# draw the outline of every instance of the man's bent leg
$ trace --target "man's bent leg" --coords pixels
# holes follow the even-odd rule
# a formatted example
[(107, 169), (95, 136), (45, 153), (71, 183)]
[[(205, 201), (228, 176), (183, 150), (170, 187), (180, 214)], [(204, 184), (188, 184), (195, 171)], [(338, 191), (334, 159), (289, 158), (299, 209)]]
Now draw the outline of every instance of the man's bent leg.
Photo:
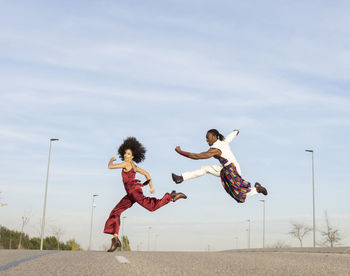
[(187, 180), (199, 177), (204, 175), (208, 173), (218, 177), (220, 177), (220, 173), (222, 168), (222, 166), (218, 165), (214, 165), (208, 166), (208, 165), (206, 166), (202, 166), (200, 169), (188, 172), (183, 173), (182, 176), (184, 180)]
[(252, 196), (258, 194), (257, 189), (255, 187), (251, 187), (251, 189), (246, 195), (247, 197)]

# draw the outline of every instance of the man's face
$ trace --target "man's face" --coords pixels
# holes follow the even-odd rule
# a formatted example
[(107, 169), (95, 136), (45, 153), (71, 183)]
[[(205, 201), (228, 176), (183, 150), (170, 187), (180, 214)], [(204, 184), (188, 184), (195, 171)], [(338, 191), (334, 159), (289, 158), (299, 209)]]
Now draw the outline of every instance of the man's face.
[(217, 137), (211, 133), (209, 131), (206, 135), (206, 140), (209, 146), (211, 146), (217, 141)]

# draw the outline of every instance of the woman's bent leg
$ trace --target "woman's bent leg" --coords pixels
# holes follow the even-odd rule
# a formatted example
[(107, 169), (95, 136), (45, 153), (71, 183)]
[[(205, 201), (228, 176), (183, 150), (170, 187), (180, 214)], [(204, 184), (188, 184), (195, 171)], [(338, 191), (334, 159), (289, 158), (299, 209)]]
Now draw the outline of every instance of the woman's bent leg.
[(104, 233), (113, 234), (117, 234), (119, 233), (120, 221), (120, 216), (122, 212), (129, 208), (133, 205), (135, 201), (134, 201), (127, 195), (121, 199), (121, 200), (114, 208), (111, 212), (105, 224)]
[(131, 195), (133, 200), (134, 200), (139, 204), (148, 210), (152, 212), (169, 203), (172, 199), (170, 193), (166, 193), (161, 200), (153, 197), (145, 197), (143, 194), (143, 193), (142, 189), (138, 189), (134, 191), (133, 191)]

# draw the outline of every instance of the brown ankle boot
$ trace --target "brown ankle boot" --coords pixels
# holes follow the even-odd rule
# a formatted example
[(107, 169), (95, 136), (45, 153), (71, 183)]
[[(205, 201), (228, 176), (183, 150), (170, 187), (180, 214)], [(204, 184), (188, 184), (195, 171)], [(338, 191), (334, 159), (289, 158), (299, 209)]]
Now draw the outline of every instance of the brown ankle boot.
[(180, 192), (181, 193), (176, 193), (176, 191), (172, 191), (171, 193), (171, 197), (173, 201), (174, 202), (181, 198), (182, 198), (186, 199), (187, 197), (186, 195)]
[(121, 247), (121, 243), (119, 239), (120, 238), (115, 238), (114, 236), (111, 240), (111, 246), (109, 250), (106, 252), (114, 252), (117, 248)]

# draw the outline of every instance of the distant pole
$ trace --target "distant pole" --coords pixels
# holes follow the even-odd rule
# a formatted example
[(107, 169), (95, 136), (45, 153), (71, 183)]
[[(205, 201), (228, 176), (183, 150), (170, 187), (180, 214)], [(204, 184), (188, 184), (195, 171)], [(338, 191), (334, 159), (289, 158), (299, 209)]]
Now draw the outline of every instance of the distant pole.
[(99, 195), (95, 194), (94, 193), (92, 200), (92, 204), (91, 217), (90, 232), (89, 242), (88, 251), (90, 251), (91, 247), (92, 234), (93, 222), (93, 213), (94, 209), (96, 206), (94, 203), (95, 197)]
[(148, 251), (150, 251), (150, 231), (152, 228), (153, 227), (148, 227)]
[(261, 200), (259, 201), (263, 202), (263, 248), (265, 248), (265, 200)]
[(47, 172), (45, 190), (44, 202), (42, 219), (41, 234), (41, 238), (40, 249), (42, 252), (43, 248), (43, 242), (45, 227), (46, 206), (47, 199), (48, 181), (49, 173), (50, 161), (51, 149), (51, 145), (53, 141), (57, 141), (60, 139), (52, 138), (51, 137), (50, 142), (49, 148), (48, 163)]
[(313, 247), (316, 247), (316, 230), (315, 213), (315, 195), (314, 178), (314, 151), (312, 150), (304, 150), (307, 152), (311, 152), (312, 154), (312, 183), (313, 201)]
[(122, 238), (124, 235), (124, 229), (125, 219), (128, 217), (124, 216), (122, 218)]
[(159, 234), (156, 234), (155, 237), (155, 251), (157, 251), (157, 239), (159, 236)]
[(124, 230), (125, 218), (126, 218), (128, 217), (124, 216), (122, 218), (122, 233), (121, 237), (122, 241), (122, 245), (121, 249), (123, 252), (125, 248), (124, 247)]
[(248, 229), (248, 248), (250, 248), (250, 236), (251, 232), (250, 234), (251, 228), (251, 222), (249, 218), (248, 220), (247, 220), (249, 224)]

